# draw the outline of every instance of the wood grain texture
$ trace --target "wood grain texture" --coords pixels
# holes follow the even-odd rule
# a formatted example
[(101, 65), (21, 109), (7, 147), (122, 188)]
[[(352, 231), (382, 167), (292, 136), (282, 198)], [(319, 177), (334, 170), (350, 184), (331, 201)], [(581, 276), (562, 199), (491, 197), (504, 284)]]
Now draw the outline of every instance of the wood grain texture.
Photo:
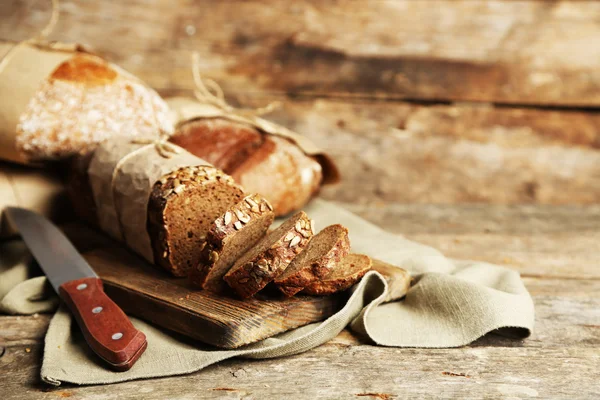
[[(201, 52), (201, 72), (224, 82), (227, 91), (257, 92), (262, 91), (308, 95), (326, 95), (437, 101), (479, 101), (497, 103), (600, 107), (600, 5), (593, 1), (473, 1), (433, 0), (424, 2), (407, 0), (372, 1), (367, 8), (362, 1), (344, 0), (322, 2), (317, 0), (287, 1), (241, 1), (177, 0), (84, 2), (62, 0), (61, 20), (50, 38), (88, 43), (157, 88), (189, 88), (192, 81), (189, 67), (191, 51)], [(48, 19), (48, 5), (42, 1), (3, 1), (0, 10), (3, 20), (0, 37), (14, 41), (30, 37), (40, 30)]]
[(61, 285), (59, 289), (60, 297), (69, 308), (90, 348), (114, 370), (120, 372), (129, 370), (136, 362), (148, 346), (145, 334), (136, 329), (122, 309), (117, 306), (114, 301), (105, 294), (101, 279), (97, 277), (87, 277), (66, 282)]
[(370, 204), (374, 201), (415, 203), (578, 204), (594, 204), (600, 200), (600, 114), (594, 113), (523, 109), (509, 109), (469, 104), (426, 106), (413, 104), (363, 101), (345, 102), (327, 99), (313, 101), (287, 101), (284, 108), (272, 114), (271, 118), (307, 136), (333, 156), (342, 174), (342, 183), (323, 189), (323, 197), (349, 203)]
[(324, 319), (336, 312), (343, 304), (344, 294), (326, 297), (300, 296), (289, 299), (278, 296), (258, 296), (252, 299), (240, 300), (231, 295), (227, 296), (213, 294), (207, 291), (200, 291), (185, 279), (172, 278), (159, 271), (124, 249), (112, 248), (89, 251), (83, 255), (103, 281), (107, 294), (128, 313), (206, 343), (223, 348), (234, 348), (263, 339), (299, 326)]
[[(286, 100), (286, 106), (270, 117), (306, 135), (333, 155), (343, 172), (342, 184), (324, 191), (327, 198), (350, 202), (490, 203), (593, 204), (600, 200), (600, 89), (600, 4), (592, 1), (463, 1), (441, 0), (423, 2), (406, 0), (365, 2), (346, 0), (322, 3), (314, 0), (265, 2), (231, 0), (215, 4), (206, 0), (95, 2), (61, 1), (61, 19), (51, 38), (90, 43), (102, 53), (159, 89), (163, 95), (191, 93), (190, 53), (195, 50), (201, 53), (201, 73), (220, 82), (232, 103), (258, 107), (272, 100)], [(48, 4), (31, 0), (1, 2), (0, 38), (17, 41), (37, 33), (49, 16)], [(580, 110), (566, 110), (571, 107), (586, 107)], [(362, 187), (359, 197), (353, 188)]]

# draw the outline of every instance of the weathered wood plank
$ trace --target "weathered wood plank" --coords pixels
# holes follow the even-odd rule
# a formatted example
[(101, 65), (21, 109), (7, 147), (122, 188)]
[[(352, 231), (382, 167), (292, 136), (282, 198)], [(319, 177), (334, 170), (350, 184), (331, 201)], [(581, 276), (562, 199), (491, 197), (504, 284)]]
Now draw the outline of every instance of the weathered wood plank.
[(453, 398), (555, 398), (586, 399), (599, 397), (600, 389), (595, 378), (600, 364), (598, 348), (550, 348), (546, 349), (506, 348), (412, 349), (383, 348), (367, 345), (347, 346), (324, 345), (311, 351), (292, 357), (260, 361), (230, 360), (208, 368), (198, 373), (177, 377), (121, 383), (109, 386), (76, 387), (69, 385), (56, 389), (44, 388), (38, 381), (38, 359), (41, 355), (41, 346), (34, 346), (28, 354), (23, 347), (10, 348), (0, 360), (0, 372), (4, 375), (10, 370), (10, 379), (5, 382), (4, 389), (11, 399), (54, 399), (58, 396), (92, 399), (128, 399), (132, 398), (159, 399), (167, 398), (190, 399), (222, 397), (239, 399), (244, 398), (355, 399), (363, 396), (369, 399), (369, 393), (377, 394), (376, 398), (432, 397)]
[(32, 316), (12, 316), (0, 315), (0, 347), (19, 346), (38, 344), (42, 342), (51, 318), (52, 314), (39, 314)]
[(502, 109), (469, 105), (417, 106), (407, 104), (366, 102), (347, 103), (325, 100), (313, 102), (287, 102), (283, 110), (273, 114), (272, 118), (308, 136), (333, 155), (342, 172), (343, 182), (322, 192), (327, 198), (354, 203), (369, 203), (376, 199), (384, 202), (453, 203), (469, 202), (567, 204), (578, 203), (597, 203), (600, 197), (600, 152), (596, 149), (600, 124), (600, 116), (595, 114), (517, 109)]
[(459, 237), (463, 234), (517, 234), (521, 235), (567, 233), (577, 234), (582, 233), (597, 232), (600, 225), (600, 206), (595, 205), (582, 207), (573, 205), (558, 206), (538, 205), (503, 205), (465, 204), (448, 205), (438, 204), (397, 204), (391, 203), (370, 205), (336, 202), (341, 206), (369, 221), (387, 230), (406, 235), (421, 234), (453, 234)]
[[(64, 1), (61, 6), (61, 19), (51, 38), (87, 42), (157, 88), (189, 88), (192, 82), (189, 71), (190, 53), (194, 50), (202, 53), (201, 72), (223, 81), (228, 91), (264, 91), (301, 94), (470, 101), (600, 107), (600, 5), (593, 1), (489, 1), (485, 2), (441, 0), (423, 2), (406, 0), (364, 2), (347, 0), (324, 3), (316, 0), (288, 1), (241, 1), (211, 2), (204, 0), (105, 2)], [(3, 23), (0, 27), (0, 37), (15, 40), (30, 37), (42, 27), (48, 18), (48, 5), (38, 2), (6, 1), (0, 5)]]

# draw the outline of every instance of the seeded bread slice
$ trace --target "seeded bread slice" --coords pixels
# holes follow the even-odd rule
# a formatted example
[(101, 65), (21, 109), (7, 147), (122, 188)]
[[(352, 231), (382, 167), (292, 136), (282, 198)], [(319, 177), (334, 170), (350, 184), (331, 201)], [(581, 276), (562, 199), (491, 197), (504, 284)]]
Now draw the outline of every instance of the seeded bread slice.
[(288, 296), (292, 296), (300, 291), (306, 286), (330, 274), (333, 269), (350, 251), (350, 242), (348, 236), (348, 230), (341, 225), (335, 224), (325, 228), (312, 238), (304, 251), (303, 251), (293, 260), (285, 271), (275, 279), (275, 283), (281, 292)]
[(251, 194), (230, 208), (213, 222), (208, 233), (206, 245), (201, 253), (199, 266), (193, 269), (190, 275), (191, 282), (196, 286), (213, 291), (218, 292), (222, 290), (225, 283), (222, 278), (234, 263), (238, 259), (264, 236), (274, 219), (273, 209), (269, 202), (258, 194)]
[(244, 196), (243, 189), (233, 181), (231, 177), (211, 166), (193, 166), (178, 169), (162, 177), (154, 186), (149, 199), (148, 210), (147, 229), (151, 238), (155, 263), (177, 276), (187, 276), (190, 270), (198, 265), (202, 247), (205, 242), (211, 223), (233, 205), (239, 202)]
[(285, 270), (293, 259), (307, 246), (314, 231), (312, 222), (304, 212), (300, 211), (262, 239), (256, 246), (243, 255), (225, 275), (224, 279), (236, 292), (240, 297), (245, 298), (251, 297), (263, 288)]
[(304, 288), (302, 292), (311, 295), (328, 295), (348, 289), (356, 283), (371, 269), (372, 261), (368, 256), (360, 254), (349, 254), (340, 262), (326, 278), (315, 281)]

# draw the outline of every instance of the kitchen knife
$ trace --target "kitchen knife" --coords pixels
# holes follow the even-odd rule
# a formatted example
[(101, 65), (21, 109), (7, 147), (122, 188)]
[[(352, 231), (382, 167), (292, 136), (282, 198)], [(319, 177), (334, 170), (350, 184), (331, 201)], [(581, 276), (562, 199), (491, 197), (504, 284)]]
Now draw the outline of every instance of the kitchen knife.
[(130, 369), (147, 347), (146, 336), (134, 327), (124, 312), (104, 293), (102, 282), (84, 259), (60, 230), (44, 217), (26, 209), (9, 206), (5, 211), (8, 218), (20, 233), (24, 241), (60, 297), (67, 305), (77, 321), (88, 344), (95, 353), (117, 371), (125, 371)]

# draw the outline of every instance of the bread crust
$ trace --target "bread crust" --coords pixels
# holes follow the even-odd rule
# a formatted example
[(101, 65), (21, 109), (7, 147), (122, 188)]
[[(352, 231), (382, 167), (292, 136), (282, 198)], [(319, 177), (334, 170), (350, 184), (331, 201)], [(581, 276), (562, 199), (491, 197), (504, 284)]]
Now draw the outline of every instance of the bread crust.
[[(203, 247), (199, 265), (193, 269), (190, 275), (190, 279), (194, 285), (212, 291), (221, 291), (225, 283), (220, 276), (215, 275), (215, 268), (217, 263), (224, 255), (225, 246), (236, 236), (245, 234), (245, 229), (260, 220), (265, 220), (263, 235), (274, 220), (273, 208), (268, 201), (258, 194), (251, 194), (238, 203), (231, 207), (214, 221), (207, 235), (206, 243)], [(249, 243), (245, 246), (246, 250), (258, 241), (258, 238), (255, 242)]]
[(353, 270), (347, 275), (341, 276), (331, 279), (326, 278), (315, 281), (303, 289), (302, 293), (313, 295), (318, 295), (322, 296), (331, 294), (348, 289), (355, 284), (371, 269), (372, 261), (368, 256), (360, 254), (349, 254), (343, 261), (349, 262), (352, 258), (352, 262), (360, 266)]
[[(171, 245), (171, 234), (168, 229), (165, 211), (170, 199), (185, 193), (185, 189), (199, 185), (207, 185), (221, 183), (229, 186), (235, 191), (239, 191), (239, 198), (243, 196), (243, 189), (234, 182), (232, 178), (223, 172), (211, 166), (202, 165), (180, 168), (164, 176), (154, 184), (148, 204), (147, 230), (151, 239), (155, 264), (162, 267), (176, 276), (182, 277), (188, 275), (189, 269), (176, 263), (173, 256), (174, 250)], [(204, 237), (199, 239), (204, 242), (206, 238), (207, 231)]]
[[(279, 290), (287, 296), (292, 296), (301, 291), (304, 287), (313, 283), (329, 275), (341, 260), (349, 254), (350, 250), (350, 243), (347, 229), (341, 225), (335, 224), (325, 228), (317, 235), (312, 238), (311, 243), (305, 251), (310, 251), (311, 245), (315, 245), (316, 241), (320, 240), (319, 237), (333, 234), (337, 236), (337, 239), (324, 254), (315, 259), (308, 259), (306, 265), (291, 275), (284, 278), (280, 277), (274, 281)], [(299, 257), (296, 261), (300, 261)]]
[[(274, 241), (265, 250), (242, 257), (223, 278), (229, 285), (242, 298), (252, 297), (285, 270), (294, 257), (306, 247), (313, 234), (311, 221), (305, 213), (301, 211), (285, 222), (285, 229), (277, 229), (262, 240)], [(300, 229), (296, 229), (297, 224)]]
[(172, 128), (168, 116), (168, 108), (166, 104), (155, 91), (130, 74), (96, 56), (88, 54), (76, 54), (59, 65), (42, 83), (39, 88), (33, 95), (20, 115), (17, 127), (15, 145), (18, 152), (31, 162), (50, 160), (61, 160), (93, 150), (98, 144), (112, 138), (125, 137), (135, 138), (156, 136), (161, 131), (170, 132)]
[(263, 133), (247, 125), (220, 118), (207, 118), (186, 122), (180, 126), (170, 140), (195, 155), (207, 160), (230, 175), (248, 191), (258, 193), (268, 199), (273, 206), (277, 216), (285, 215), (304, 206), (311, 198), (317, 194), (323, 181), (323, 169), (316, 157), (308, 156), (296, 145), (285, 138)]

